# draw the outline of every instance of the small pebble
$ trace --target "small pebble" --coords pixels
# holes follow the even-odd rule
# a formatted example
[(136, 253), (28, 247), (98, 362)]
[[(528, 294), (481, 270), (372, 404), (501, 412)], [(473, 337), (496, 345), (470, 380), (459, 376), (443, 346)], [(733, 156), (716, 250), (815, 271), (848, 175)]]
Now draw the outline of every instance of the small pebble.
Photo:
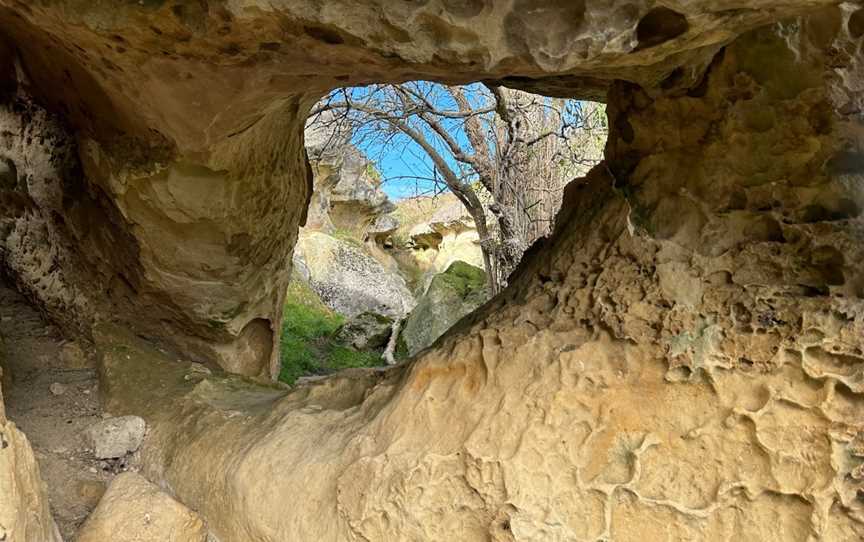
[(55, 382), (50, 385), (49, 389), (51, 393), (56, 396), (63, 395), (66, 391), (66, 386), (61, 383)]

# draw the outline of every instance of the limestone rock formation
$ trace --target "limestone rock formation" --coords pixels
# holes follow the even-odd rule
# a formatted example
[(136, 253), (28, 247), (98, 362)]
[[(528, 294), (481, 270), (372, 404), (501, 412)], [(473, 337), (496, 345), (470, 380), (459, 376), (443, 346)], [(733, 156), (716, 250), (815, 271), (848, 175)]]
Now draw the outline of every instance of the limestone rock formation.
[(306, 228), (331, 234), (338, 230), (349, 232), (362, 239), (366, 233), (377, 221), (395, 208), (381, 188), (381, 180), (371, 163), (350, 141), (350, 134), (340, 131), (339, 124), (332, 128), (329, 122), (322, 120), (316, 123), (307, 124), (305, 135), (306, 150), (309, 157), (313, 175), (313, 193), (310, 199)]
[(442, 273), (434, 276), (425, 293), (419, 298), (416, 306), (407, 319), (402, 331), (402, 335), (410, 355), (414, 355), (430, 345), (461, 319), (482, 305), (489, 297), (486, 287), (486, 275), (482, 269), (460, 261), (455, 261)]
[[(840, 10), (798, 22), (794, 41), (781, 26), (745, 35), (718, 55), (698, 86), (654, 97), (633, 83), (617, 83), (609, 98), (612, 130), (605, 163), (569, 189), (555, 237), (532, 248), (507, 291), (408, 365), (385, 372), (337, 375), (284, 394), (239, 392), (223, 382), (184, 384), (172, 374), (184, 370), (139, 339), (119, 332), (103, 335), (102, 361), (114, 376), (109, 404), (113, 412), (148, 412), (154, 430), (143, 452), (149, 475), (172, 486), (179, 497), (212, 519), (213, 532), (224, 539), (527, 540), (605, 539), (624, 540), (855, 540), (864, 536), (864, 504), (859, 500), (862, 445), (860, 368), (864, 317), (861, 288), (863, 251), (857, 118), (834, 109), (843, 87), (823, 62), (826, 26), (846, 38)], [(292, 496), (302, 486), (304, 509), (278, 510), (262, 505)], [(199, 432), (185, 430), (197, 420), (208, 420)], [(213, 465), (237, 465), (228, 475)], [(225, 501), (240, 506), (225, 514)], [(173, 382), (163, 389), (147, 381)]]
[[(397, 203), (397, 210), (394, 214), (398, 223), (391, 232), (376, 239), (376, 247), (384, 249), (372, 252), (384, 263), (392, 262), (392, 267), (406, 277), (416, 298), (424, 294), (434, 276), (444, 272), (454, 261), (462, 261), (480, 268), (484, 266), (479, 236), (470, 214), (454, 195), (447, 193), (432, 197), (420, 197), (403, 200)], [(494, 218), (490, 216), (490, 223), (494, 223)]]
[(452, 201), (440, 206), (429, 220), (415, 225), (410, 231), (411, 245), (416, 260), (428, 278), (436, 274), (445, 272), (455, 261), (462, 261), (483, 268), (483, 260), (479, 237), (472, 219), (462, 204), (457, 201)]
[(175, 500), (137, 473), (126, 472), (116, 476), (111, 483), (94, 511), (79, 531), (76, 542), (204, 542), (208, 539), (204, 523), (199, 516)]
[[(14, 208), (37, 226), (19, 225), (21, 254), (3, 254), (3, 266), (48, 314), (84, 329), (103, 319), (95, 329), (108, 411), (143, 416), (151, 429), (140, 454), (147, 476), (203, 516), (218, 540), (729, 540), (856, 540), (864, 538), (862, 388), (864, 318), (862, 218), (862, 10), (860, 3), (810, 0), (623, 2), (368, 2), (287, 0), (218, 2), (112, 2), (0, 0), (0, 91), (20, 96), (22, 86), (72, 134), (81, 174), (43, 177), (63, 195), (50, 203), (15, 195)], [(384, 371), (348, 371), (288, 390), (221, 373), (187, 379), (192, 361), (205, 358), (247, 375), (275, 374), (276, 332), (293, 247), (311, 190), (311, 174), (303, 156), (303, 120), (317, 98), (335, 86), (420, 78), (457, 82), (491, 79), (539, 92), (588, 98), (606, 95), (611, 131), (605, 162), (568, 189), (554, 237), (533, 247), (503, 293), (408, 364)], [(20, 445), (0, 449), (0, 472), (30, 493), (0, 494), (4, 520), (53, 540), (32, 461), (4, 455)], [(23, 192), (10, 167), (5, 161), (3, 191)]]
[(398, 274), (390, 272), (371, 256), (366, 251), (360, 243), (341, 239), (320, 232), (304, 231), (299, 238), (294, 257), (308, 274), (308, 282), (326, 305), (342, 315), (352, 318), (362, 313), (369, 312), (395, 319), (401, 319), (414, 307), (414, 300), (404, 281)]
[[(83, 184), (72, 137), (58, 119), (39, 107), (26, 93), (22, 92), (11, 98), (7, 96), (0, 106), (0, 158), (3, 180), (0, 184), (0, 260), (4, 268), (14, 270), (14, 278), (24, 292), (40, 301), (69, 332), (73, 333), (85, 331), (98, 310), (85, 294), (83, 276), (92, 270), (76, 257), (74, 232), (78, 228), (88, 229), (86, 222), (95, 218), (85, 216), (93, 203)], [(82, 195), (75, 210), (68, 208), (66, 189)], [(102, 287), (98, 274), (93, 274), (91, 288)]]
[[(86, 333), (97, 314), (105, 314), (196, 359), (216, 359), (224, 368), (252, 375), (276, 375), (281, 302), (290, 273), (290, 254), (311, 193), (311, 172), (304, 159), (303, 129), (306, 114), (319, 97), (336, 86), (425, 78), (457, 83), (489, 78), (541, 93), (600, 99), (616, 78), (667, 91), (694, 86), (715, 54), (743, 31), (825, 7), (837, 11), (833, 0), (764, 0), (754, 9), (736, 2), (612, 3), (551, 2), (528, 9), (521, 0), (510, 3), (432, 1), (415, 3), (281, 0), (186, 4), (161, 0), (117, 3), (62, 0), (46, 3), (0, 0), (0, 88), (5, 96), (25, 88), (70, 129), (81, 167), (69, 182), (49, 181), (63, 208), (54, 215), (55, 203), (37, 202), (38, 214), (62, 222), (74, 237), (71, 244), (37, 224), (20, 234), (23, 257), (36, 251), (50, 255), (54, 263), (36, 274), (27, 274), (37, 263), (11, 259), (8, 265), (20, 285), (59, 320), (68, 319)], [(832, 19), (845, 25), (848, 13)]]

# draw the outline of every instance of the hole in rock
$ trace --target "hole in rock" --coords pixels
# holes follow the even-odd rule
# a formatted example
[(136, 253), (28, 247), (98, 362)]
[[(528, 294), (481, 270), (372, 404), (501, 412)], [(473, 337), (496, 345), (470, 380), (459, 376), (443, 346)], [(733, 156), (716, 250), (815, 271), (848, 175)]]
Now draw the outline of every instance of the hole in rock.
[(858, 217), (861, 213), (860, 207), (851, 198), (839, 198), (835, 200), (830, 200), (820, 203), (815, 203), (807, 205), (798, 213), (800, 221), (804, 223), (812, 223), (838, 221), (850, 219)]
[(293, 274), (286, 302), (281, 336), (282, 380), (288, 382), (353, 366), (385, 365), (412, 356), (432, 344), (451, 327), (503, 289), (525, 250), (535, 241), (550, 234), (566, 184), (582, 176), (601, 159), (608, 131), (604, 105), (590, 102), (552, 98), (501, 87), (492, 90), (484, 85), (447, 86), (423, 80), (399, 84), (344, 88), (333, 91), (312, 109), (304, 137), (313, 175), (313, 190), (306, 222), (295, 249)]
[(18, 176), (17, 167), (12, 159), (0, 157), (0, 190), (15, 191), (18, 187)]
[(864, 8), (860, 8), (852, 13), (848, 21), (848, 30), (852, 38), (859, 38), (864, 35)]
[(654, 8), (641, 18), (636, 28), (636, 36), (638, 44), (636, 50), (644, 49), (658, 45), (673, 39), (685, 33), (689, 26), (685, 16), (673, 10), (662, 6)]
[(337, 31), (322, 27), (316, 27), (308, 26), (304, 28), (307, 35), (314, 39), (318, 40), (331, 45), (336, 45), (343, 44), (344, 40)]

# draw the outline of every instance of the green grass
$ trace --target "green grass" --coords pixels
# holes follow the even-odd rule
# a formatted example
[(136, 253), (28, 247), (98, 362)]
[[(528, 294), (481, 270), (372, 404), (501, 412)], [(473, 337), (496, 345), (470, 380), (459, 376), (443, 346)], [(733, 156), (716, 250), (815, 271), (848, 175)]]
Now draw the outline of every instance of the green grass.
[(300, 376), (328, 374), (345, 368), (378, 366), (384, 362), (377, 352), (364, 352), (336, 343), (333, 338), (333, 334), (344, 322), (344, 317), (326, 307), (311, 288), (300, 280), (292, 280), (289, 286), (284, 308), (281, 338), (281, 361), (282, 365), (279, 380), (292, 385)]
[(336, 228), (331, 236), (339, 240), (344, 241), (358, 247), (362, 248), (363, 242), (358, 237), (355, 233), (350, 230), (343, 228)]

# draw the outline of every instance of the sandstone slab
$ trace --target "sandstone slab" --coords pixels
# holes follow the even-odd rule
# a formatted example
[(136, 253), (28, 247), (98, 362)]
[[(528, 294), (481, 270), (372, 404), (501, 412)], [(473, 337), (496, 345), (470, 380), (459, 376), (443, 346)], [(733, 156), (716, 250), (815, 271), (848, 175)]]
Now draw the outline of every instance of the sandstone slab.
[(114, 478), (95, 509), (82, 526), (75, 540), (79, 542), (206, 542), (207, 532), (203, 521), (197, 514), (172, 498), (140, 475), (132, 472), (120, 474)]

